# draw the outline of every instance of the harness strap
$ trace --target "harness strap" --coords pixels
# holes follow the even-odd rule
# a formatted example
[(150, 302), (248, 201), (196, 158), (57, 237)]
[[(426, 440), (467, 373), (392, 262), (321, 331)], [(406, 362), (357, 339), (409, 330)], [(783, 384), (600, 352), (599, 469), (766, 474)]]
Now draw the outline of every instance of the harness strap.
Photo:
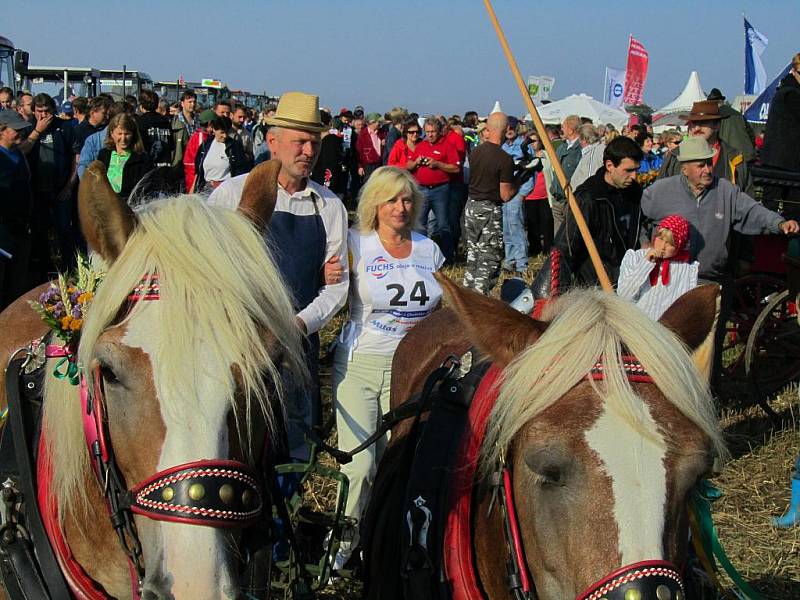
[(25, 359), (17, 359), (9, 362), (6, 372), (6, 393), (10, 430), (5, 431), (4, 437), (12, 434), (17, 473), (21, 491), (26, 501), (27, 510), (25, 514), (26, 526), (38, 560), (38, 568), (43, 586), (38, 589), (24, 589), (24, 598), (45, 598), (49, 600), (70, 600), (71, 596), (45, 530), (40, 513), (36, 509), (37, 504), (36, 475), (32, 458), (33, 441), (30, 437), (27, 424), (33, 421), (31, 413), (32, 408), (21, 400), (19, 384), (19, 376)]

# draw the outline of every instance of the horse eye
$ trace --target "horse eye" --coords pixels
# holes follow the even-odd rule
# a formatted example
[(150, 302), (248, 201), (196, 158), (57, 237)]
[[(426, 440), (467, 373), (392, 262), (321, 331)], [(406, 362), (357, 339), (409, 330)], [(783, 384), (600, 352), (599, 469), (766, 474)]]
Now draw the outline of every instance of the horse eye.
[(542, 474), (543, 483), (551, 485), (563, 485), (562, 479), (562, 475), (561, 470), (555, 467), (545, 469)]

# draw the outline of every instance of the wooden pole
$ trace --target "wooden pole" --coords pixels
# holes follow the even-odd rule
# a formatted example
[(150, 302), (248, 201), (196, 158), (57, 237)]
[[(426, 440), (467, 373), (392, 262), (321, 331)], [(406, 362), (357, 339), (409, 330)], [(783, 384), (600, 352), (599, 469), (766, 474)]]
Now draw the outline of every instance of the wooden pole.
[(498, 21), (490, 0), (483, 0), (488, 13), (514, 77), (528, 109), (530, 113), (539, 136), (550, 159), (556, 176), (566, 195), (573, 216), (581, 234), (602, 288), (606, 292), (613, 293), (614, 291), (585, 220), (575, 198), (553, 146), (548, 136), (540, 116), (528, 92), (502, 29)]

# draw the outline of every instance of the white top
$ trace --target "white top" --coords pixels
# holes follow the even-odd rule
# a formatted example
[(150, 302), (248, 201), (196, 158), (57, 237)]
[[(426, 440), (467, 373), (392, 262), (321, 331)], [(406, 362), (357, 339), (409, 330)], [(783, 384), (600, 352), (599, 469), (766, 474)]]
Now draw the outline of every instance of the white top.
[(229, 159), (225, 151), (225, 144), (221, 143), (214, 139), (209, 148), (203, 161), (203, 168), (204, 176), (206, 181), (221, 181), (231, 179)]
[(353, 351), (375, 354), (392, 355), (403, 337), (420, 321), (431, 313), (439, 304), (442, 294), (441, 287), (432, 275), (444, 264), (444, 257), (436, 243), (418, 232), (411, 233), (412, 249), (410, 255), (403, 259), (394, 258), (386, 251), (377, 233), (363, 234), (353, 227), (348, 233), (348, 244), (352, 263), (349, 296), (349, 319), (340, 336), (340, 342), (348, 348), (351, 355)]
[[(315, 215), (314, 197), (325, 228), (326, 238), (326, 248), (325, 261), (337, 255), (342, 267), (342, 278), (339, 283), (330, 285), (322, 284), (314, 301), (296, 315), (305, 323), (307, 332), (311, 334), (322, 328), (344, 305), (347, 299), (349, 280), (347, 257), (347, 212), (340, 199), (327, 188), (309, 179), (304, 189), (291, 195), (279, 184), (275, 212), (282, 211), (297, 215)], [(225, 207), (234, 210), (238, 207), (247, 174), (230, 179), (215, 189), (208, 198), (209, 205)], [(320, 270), (325, 266), (320, 264)]]
[(697, 286), (699, 263), (695, 261), (691, 263), (670, 261), (669, 285), (665, 286), (662, 282), (660, 270), (658, 279), (655, 286), (650, 286), (649, 275), (656, 265), (645, 258), (647, 249), (627, 250), (620, 267), (620, 273), (617, 285), (617, 294), (632, 301), (654, 320), (658, 320), (667, 309), (682, 295)]

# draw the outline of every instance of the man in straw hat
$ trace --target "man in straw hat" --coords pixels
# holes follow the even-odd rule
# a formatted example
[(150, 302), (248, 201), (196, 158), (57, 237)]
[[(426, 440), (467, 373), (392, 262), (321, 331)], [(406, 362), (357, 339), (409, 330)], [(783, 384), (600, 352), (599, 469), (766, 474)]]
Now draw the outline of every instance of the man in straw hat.
[[(691, 112), (680, 116), (687, 124), (690, 137), (699, 137), (705, 140), (714, 151), (712, 162), (713, 174), (720, 178), (726, 179), (738, 186), (748, 194), (753, 195), (753, 185), (746, 160), (742, 153), (720, 138), (719, 133), (722, 120), (728, 117), (720, 112), (719, 102), (715, 100), (694, 102)], [(680, 146), (666, 157), (659, 173), (659, 177), (671, 177), (681, 173), (681, 164), (678, 156), (681, 152)]]
[[(265, 120), (269, 128), (266, 138), (272, 158), (280, 160), (277, 203), (265, 235), (276, 263), (294, 300), (298, 324), (306, 334), (307, 362), (313, 382), (311, 394), (299, 389), (287, 402), (289, 444), (292, 457), (303, 458), (305, 446), (301, 421), (308, 425), (318, 424), (320, 416), (318, 377), (319, 330), (336, 314), (346, 301), (349, 282), (347, 266), (347, 213), (340, 199), (327, 188), (311, 180), (310, 176), (320, 150), (320, 133), (327, 128), (321, 122), (318, 96), (299, 92), (287, 92), (281, 97), (275, 114)], [(246, 175), (231, 178), (220, 186), (209, 196), (209, 204), (236, 209), (244, 187)], [(340, 283), (329, 285), (321, 284), (321, 273), (327, 261), (338, 262), (341, 267)]]
[(645, 190), (642, 199), (642, 211), (645, 217), (640, 242), (646, 247), (652, 238), (653, 226), (666, 216), (677, 213), (690, 222), (690, 260), (699, 260), (699, 279), (708, 281), (722, 284), (722, 302), (715, 342), (715, 371), (717, 371), (732, 297), (732, 279), (728, 257), (728, 240), (733, 230), (746, 235), (771, 234), (794, 234), (800, 230), (797, 221), (784, 219), (781, 215), (766, 208), (735, 185), (715, 172), (714, 157), (719, 153), (701, 136), (693, 136), (681, 143), (679, 156), (680, 174), (659, 180)]

